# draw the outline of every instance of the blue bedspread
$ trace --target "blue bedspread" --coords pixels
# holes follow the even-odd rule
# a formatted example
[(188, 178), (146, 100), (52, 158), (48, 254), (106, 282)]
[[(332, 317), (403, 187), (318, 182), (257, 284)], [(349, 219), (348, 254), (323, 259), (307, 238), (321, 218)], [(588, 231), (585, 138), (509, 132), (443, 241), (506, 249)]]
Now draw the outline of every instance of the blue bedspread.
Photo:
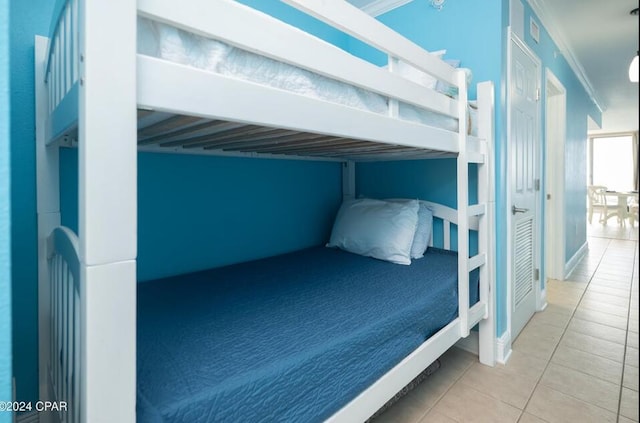
[[(267, 259), (138, 284), (137, 380), (137, 422), (306, 422), (323, 421), (348, 402), (457, 316), (457, 255), (430, 248), (425, 257), (406, 267), (323, 247), (319, 247)], [(472, 297), (477, 298), (476, 283), (472, 283)]]

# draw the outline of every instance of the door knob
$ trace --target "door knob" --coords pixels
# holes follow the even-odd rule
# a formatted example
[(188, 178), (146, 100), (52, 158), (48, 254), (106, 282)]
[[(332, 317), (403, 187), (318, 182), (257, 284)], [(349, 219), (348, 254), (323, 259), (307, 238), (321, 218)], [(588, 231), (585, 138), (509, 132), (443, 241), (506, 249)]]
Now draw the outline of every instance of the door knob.
[(514, 215), (517, 213), (525, 213), (530, 210), (526, 208), (520, 208), (513, 205), (512, 208), (512, 214)]

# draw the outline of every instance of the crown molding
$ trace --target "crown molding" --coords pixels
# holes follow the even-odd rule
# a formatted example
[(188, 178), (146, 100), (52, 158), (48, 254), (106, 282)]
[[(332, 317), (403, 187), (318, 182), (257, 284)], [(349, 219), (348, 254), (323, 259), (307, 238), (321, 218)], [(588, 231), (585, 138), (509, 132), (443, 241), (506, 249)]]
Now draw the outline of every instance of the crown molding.
[(365, 12), (370, 15), (375, 17), (385, 13), (411, 2), (413, 0), (374, 0), (360, 8)]
[(577, 59), (571, 47), (560, 29), (561, 27), (552, 16), (548, 9), (544, 0), (526, 0), (529, 4), (539, 20), (554, 42), (584, 88), (593, 101), (596, 107), (602, 112), (606, 111), (606, 106), (600, 98), (585, 72), (583, 67)]

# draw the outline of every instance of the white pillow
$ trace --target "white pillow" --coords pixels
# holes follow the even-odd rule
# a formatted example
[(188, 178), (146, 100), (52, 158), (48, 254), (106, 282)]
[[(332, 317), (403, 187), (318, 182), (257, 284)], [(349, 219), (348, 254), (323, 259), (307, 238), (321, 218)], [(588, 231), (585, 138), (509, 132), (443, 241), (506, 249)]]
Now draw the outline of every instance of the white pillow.
[[(432, 232), (433, 216), (432, 211), (425, 202), (417, 200), (419, 204), (418, 215), (418, 220), (416, 230), (412, 244), (410, 255), (411, 259), (418, 259), (423, 257), (428, 247)], [(391, 199), (390, 202), (405, 202), (414, 201), (416, 200), (398, 199)]]
[(357, 199), (343, 203), (336, 217), (329, 242), (327, 247), (336, 247), (350, 252), (399, 264), (409, 265), (411, 261), (411, 249), (417, 225), (419, 204), (416, 200), (401, 202), (393, 202), (371, 199)]

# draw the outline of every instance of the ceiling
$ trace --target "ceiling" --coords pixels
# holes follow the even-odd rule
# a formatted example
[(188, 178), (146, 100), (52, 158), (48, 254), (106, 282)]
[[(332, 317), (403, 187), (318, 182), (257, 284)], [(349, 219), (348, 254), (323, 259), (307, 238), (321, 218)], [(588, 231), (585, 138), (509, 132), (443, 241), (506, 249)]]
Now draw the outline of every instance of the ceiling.
[(581, 76), (602, 110), (602, 128), (589, 130), (593, 133), (613, 133), (638, 131), (639, 91), (638, 83), (630, 83), (628, 76), (629, 63), (638, 52), (639, 18), (630, 14), (631, 10), (638, 7), (638, 0), (617, 0), (613, 1), (593, 0), (531, 0), (530, 3), (541, 19), (543, 24), (551, 34), (562, 53), (570, 62)]
[[(602, 128), (590, 126), (590, 133), (613, 133), (638, 131), (639, 98), (638, 93), (638, 83), (631, 83), (628, 78), (628, 66), (638, 50), (639, 22), (638, 16), (629, 15), (631, 10), (638, 7), (638, 0), (527, 0), (551, 35), (560, 50), (602, 110)], [(380, 5), (390, 5), (399, 6), (409, 0), (348, 0), (353, 4), (373, 14), (388, 10)]]

